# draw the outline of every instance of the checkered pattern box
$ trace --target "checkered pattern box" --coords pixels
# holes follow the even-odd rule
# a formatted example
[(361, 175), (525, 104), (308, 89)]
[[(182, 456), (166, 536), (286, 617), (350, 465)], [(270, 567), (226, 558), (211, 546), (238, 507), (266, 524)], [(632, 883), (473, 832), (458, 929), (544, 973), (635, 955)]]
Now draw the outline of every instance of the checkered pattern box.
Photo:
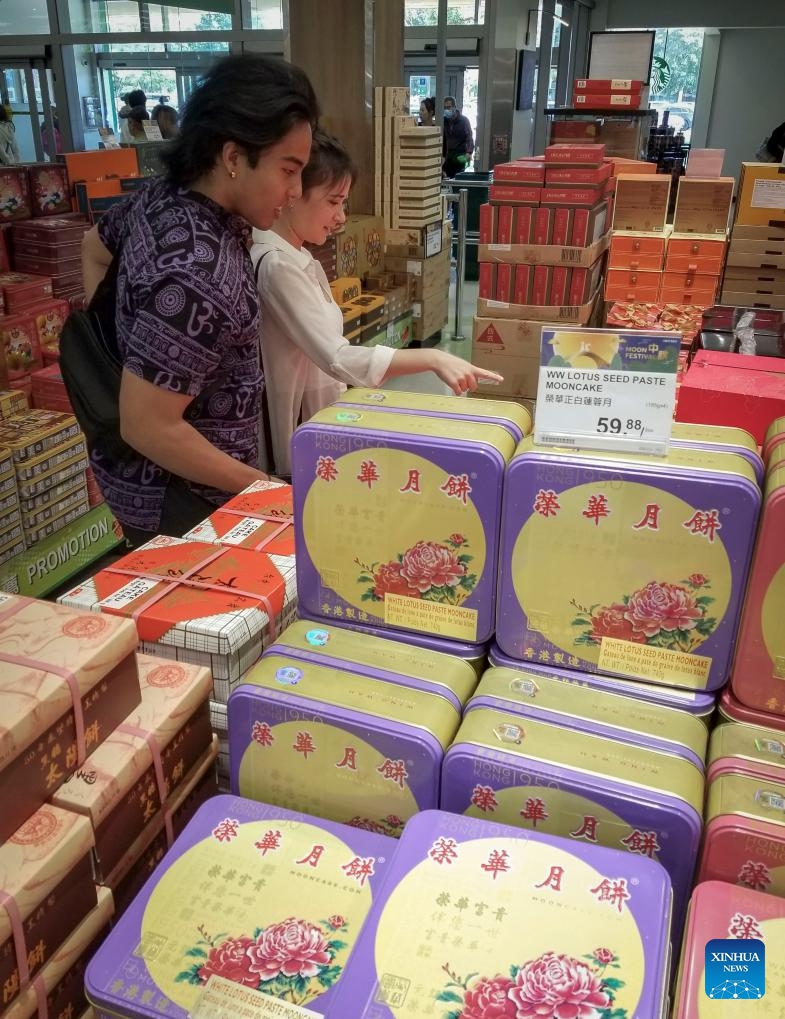
[(295, 557), (178, 538), (159, 536), (60, 597), (61, 604), (130, 617), (136, 622), (142, 652), (210, 668), (214, 678), (214, 699), (226, 703), (230, 692), (275, 636), (293, 618), (296, 607)]

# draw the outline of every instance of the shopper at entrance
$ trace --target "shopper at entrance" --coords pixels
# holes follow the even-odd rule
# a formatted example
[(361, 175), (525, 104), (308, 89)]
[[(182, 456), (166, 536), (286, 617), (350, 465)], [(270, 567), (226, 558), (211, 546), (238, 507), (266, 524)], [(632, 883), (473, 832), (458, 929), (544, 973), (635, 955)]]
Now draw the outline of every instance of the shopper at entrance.
[(128, 118), (133, 109), (146, 109), (146, 104), (147, 100), (145, 92), (141, 89), (134, 89), (122, 96), (121, 97), (123, 105), (118, 112), (118, 116), (120, 120), (120, 138), (122, 142), (129, 144), (133, 142)]
[(149, 121), (150, 117), (145, 107), (141, 105), (128, 108), (124, 111), (120, 111), (119, 116), (124, 119), (127, 125), (126, 136), (122, 138), (126, 143), (135, 144), (141, 144), (147, 141), (147, 137), (144, 127), (144, 122)]
[(261, 305), (261, 350), (267, 386), (265, 394), (269, 412), (269, 444), (273, 462), (263, 464), (278, 475), (288, 476), (291, 472), (289, 445), (295, 427), (340, 396), (348, 385), (376, 387), (388, 378), (433, 370), (456, 394), (476, 390), (479, 380), (501, 381), (500, 375), (478, 368), (446, 351), (435, 349), (397, 350), (383, 346), (367, 347), (350, 345), (342, 335), (343, 322), (322, 267), (302, 245), (309, 243), (320, 245), (345, 223), (345, 205), (355, 173), (350, 157), (338, 140), (316, 130), (310, 159), (303, 173), (302, 197), (284, 210), (270, 231), (255, 231), (251, 255), (256, 268)]
[(421, 101), (419, 113), (419, 126), (436, 126), (435, 109), (435, 101), (433, 97), (426, 97)]
[(4, 104), (0, 101), (0, 166), (11, 165), (21, 162), (21, 158), (16, 138), (15, 126)]
[(82, 250), (85, 291), (90, 299), (116, 258), (116, 328), (118, 352), (123, 365), (119, 404), (122, 439), (132, 448), (127, 459), (113, 457), (99, 442), (91, 452), (92, 465), (105, 497), (131, 542), (137, 544), (155, 534), (181, 535), (232, 494), (265, 477), (258, 469), (258, 421), (263, 380), (259, 355), (259, 302), (249, 254), (249, 224), (267, 230), (285, 206), (301, 195), (301, 173), (308, 160), (318, 109), (312, 87), (302, 71), (277, 59), (250, 54), (228, 57), (214, 65), (187, 102), (179, 135), (162, 151), (168, 174), (153, 179), (121, 204), (112, 207), (86, 235)]
[(166, 104), (159, 104), (153, 110), (151, 116), (151, 120), (157, 123), (163, 139), (168, 140), (176, 137), (178, 130), (178, 113), (174, 108)]
[(444, 131), (443, 138), (444, 172), (446, 177), (451, 178), (468, 167), (474, 148), (472, 129), (469, 121), (457, 108), (456, 102), (453, 97), (449, 96), (444, 99)]

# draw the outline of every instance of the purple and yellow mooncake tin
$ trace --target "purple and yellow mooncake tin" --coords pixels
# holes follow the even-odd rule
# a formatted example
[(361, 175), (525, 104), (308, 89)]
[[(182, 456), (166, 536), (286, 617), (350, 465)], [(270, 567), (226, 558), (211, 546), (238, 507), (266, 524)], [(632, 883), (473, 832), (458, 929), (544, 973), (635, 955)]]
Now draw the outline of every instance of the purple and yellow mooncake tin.
[(343, 628), (300, 619), (287, 628), (265, 652), (263, 657), (282, 656), (329, 667), (420, 689), (432, 688), (434, 692), (442, 694), (460, 712), (477, 685), (477, 676), (471, 664), (446, 654), (418, 648), (400, 642), (359, 633)]
[(684, 447), (702, 449), (711, 452), (729, 452), (745, 457), (754, 471), (758, 484), (762, 484), (764, 476), (764, 463), (754, 436), (745, 429), (736, 427), (673, 421), (671, 442), (674, 447)]
[(442, 809), (563, 837), (575, 845), (593, 843), (657, 860), (669, 872), (674, 892), (674, 935), (678, 937), (694, 871), (701, 832), (704, 781), (702, 771), (691, 762), (670, 753), (639, 746), (494, 709), (481, 708), (468, 712), (446, 755), (442, 771)]
[[(572, 686), (588, 687), (634, 697), (641, 700), (684, 710), (706, 721), (710, 718), (715, 708), (715, 695), (706, 692), (685, 690), (648, 683), (643, 681), (607, 676), (601, 673), (581, 672), (558, 665), (545, 665), (531, 657), (522, 662), (503, 653), (496, 643), (492, 643), (488, 655), (488, 665), (532, 672), (556, 679)], [(568, 663), (564, 653), (553, 656), (553, 661)], [(546, 661), (552, 660), (549, 652), (543, 651)]]
[(381, 836), (231, 796), (218, 796), (202, 805), (93, 958), (86, 975), (86, 993), (99, 1019), (187, 1019), (210, 976), (219, 976), (277, 999), (315, 1010), (312, 1014), (323, 1015), (329, 1006), (397, 844)]
[(703, 771), (709, 734), (702, 720), (685, 712), (614, 693), (583, 687), (570, 687), (557, 679), (529, 672), (492, 667), (484, 673), (476, 690), (466, 707), (466, 713), (481, 708), (491, 708), (608, 738), (673, 754), (683, 758)]
[(340, 619), (332, 625), (360, 633), (395, 641), (413, 647), (448, 655), (468, 663), (473, 669), (478, 679), (487, 664), (488, 643), (469, 643), (411, 631), (395, 631), (351, 620), (347, 621)]
[(292, 449), (299, 610), (306, 617), (372, 625), (402, 633), (413, 632), (475, 644), (487, 642), (494, 629), (499, 528), (504, 471), (516, 444), (510, 433), (499, 425), (468, 420), (333, 406), (318, 413), (293, 434)]
[(438, 806), (441, 768), (444, 754), (460, 723), (460, 712), (451, 700), (425, 682), (408, 686), (279, 655), (264, 657), (247, 675), (244, 684), (231, 694), (228, 707), (228, 727), (230, 746), (230, 788), (235, 794), (398, 836), (405, 821), (417, 811)]
[(761, 499), (753, 468), (741, 455), (673, 447), (666, 458), (536, 447), (524, 438), (507, 470), (502, 523), (496, 641), (504, 653), (520, 660), (563, 657), (568, 667), (694, 690), (716, 690), (728, 679)]
[(570, 845), (563, 840), (486, 821), (429, 810), (409, 820), (381, 893), (377, 897), (326, 1019), (470, 1019), (572, 1016), (590, 1019), (613, 1015), (619, 1019), (661, 1019), (667, 994), (671, 884), (663, 868), (651, 860), (589, 845)]
[(516, 443), (531, 433), (533, 423), (531, 415), (524, 405), (502, 400), (496, 400), (485, 402), (452, 395), (436, 395), (399, 391), (362, 388), (350, 388), (334, 405), (383, 410), (398, 413), (465, 419), (483, 423), (493, 423), (505, 428), (512, 436)]

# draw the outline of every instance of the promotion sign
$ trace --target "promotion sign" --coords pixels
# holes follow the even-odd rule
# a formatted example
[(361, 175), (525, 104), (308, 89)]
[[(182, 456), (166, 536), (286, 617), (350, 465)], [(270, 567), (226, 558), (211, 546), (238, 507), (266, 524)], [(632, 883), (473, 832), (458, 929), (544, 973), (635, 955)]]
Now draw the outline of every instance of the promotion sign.
[(543, 328), (535, 430), (535, 443), (579, 448), (665, 455), (668, 451), (674, 411), (680, 336), (672, 333), (623, 330)]

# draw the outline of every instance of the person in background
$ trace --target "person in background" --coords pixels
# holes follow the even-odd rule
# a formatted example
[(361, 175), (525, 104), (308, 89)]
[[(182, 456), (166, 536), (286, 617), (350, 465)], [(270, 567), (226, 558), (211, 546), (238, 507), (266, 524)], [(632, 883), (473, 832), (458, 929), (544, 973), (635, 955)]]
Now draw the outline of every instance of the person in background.
[(146, 104), (147, 100), (145, 92), (141, 89), (136, 89), (130, 91), (121, 97), (123, 104), (117, 115), (120, 119), (120, 141), (129, 144), (134, 142), (129, 123), (129, 118), (133, 109), (138, 108), (144, 108), (146, 111)]
[(757, 158), (763, 162), (767, 162), (782, 163), (785, 152), (785, 121), (776, 128), (771, 133), (764, 141), (761, 145), (756, 154)]
[(258, 469), (258, 423), (263, 382), (259, 351), (259, 301), (249, 253), (250, 227), (269, 229), (284, 207), (301, 195), (301, 173), (308, 160), (319, 108), (311, 85), (303, 71), (278, 59), (247, 53), (218, 60), (188, 98), (178, 136), (160, 153), (167, 170), (106, 212), (85, 237), (82, 249), (85, 293), (89, 301), (110, 268), (116, 269), (116, 291), (104, 284), (95, 300), (115, 309), (117, 348), (123, 366), (119, 398), (120, 432), (131, 453), (122, 459), (98, 442), (90, 459), (99, 485), (132, 546), (159, 534), (181, 536), (228, 498), (264, 476)]
[(432, 97), (426, 97), (421, 101), (419, 113), (420, 117), (419, 122), (420, 126), (435, 126), (435, 99)]
[(454, 97), (449, 96), (444, 98), (444, 133), (443, 137), (444, 175), (449, 178), (466, 169), (470, 162), (470, 158), (474, 148), (472, 129), (469, 121), (458, 109)]
[(163, 139), (167, 140), (176, 137), (178, 130), (179, 115), (173, 107), (165, 104), (159, 104), (153, 110), (151, 116), (151, 120), (157, 123)]
[(268, 403), (272, 462), (265, 465), (280, 477), (291, 475), (290, 440), (296, 426), (339, 397), (348, 385), (375, 387), (390, 378), (431, 370), (457, 394), (475, 390), (481, 380), (498, 383), (500, 375), (478, 368), (448, 352), (432, 348), (397, 350), (384, 346), (351, 346), (343, 336), (343, 315), (333, 299), (324, 270), (305, 247), (306, 243), (321, 245), (346, 222), (345, 206), (356, 171), (342, 143), (319, 130), (315, 131), (310, 159), (303, 173), (302, 197), (284, 210), (269, 231), (254, 230), (251, 257), (256, 267), (261, 309), (261, 350), (267, 386), (265, 395)]
[(55, 108), (52, 108), (52, 120), (54, 139), (54, 146), (51, 142), (46, 121), (42, 121), (40, 127), (42, 147), (45, 155), (50, 161), (54, 161), (57, 154), (62, 153), (62, 146), (59, 125), (59, 120)]
[(17, 142), (15, 128), (8, 110), (4, 104), (0, 101), (0, 166), (11, 165), (21, 162), (21, 158)]
[(145, 107), (141, 105), (139, 106), (129, 107), (126, 112), (120, 111), (119, 115), (127, 124), (127, 136), (122, 139), (127, 143), (136, 145), (147, 142), (147, 135), (144, 129), (144, 122), (149, 120), (150, 116)]

